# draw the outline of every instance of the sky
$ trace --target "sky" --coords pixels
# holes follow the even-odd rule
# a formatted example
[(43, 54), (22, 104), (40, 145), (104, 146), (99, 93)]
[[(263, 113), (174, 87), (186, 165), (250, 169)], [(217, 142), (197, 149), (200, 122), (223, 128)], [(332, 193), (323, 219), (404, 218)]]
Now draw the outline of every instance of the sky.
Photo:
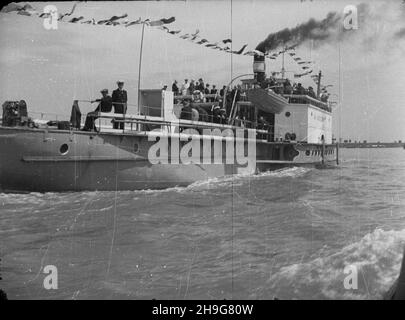
[[(123, 80), (129, 97), (129, 113), (134, 113), (136, 108), (141, 35), (142, 25), (134, 25), (127, 28), (119, 26), (104, 26), (58, 22), (58, 30), (48, 30), (44, 28), (42, 19), (9, 13), (0, 13), (0, 97), (1, 101), (26, 99), (30, 112), (42, 112), (69, 115), (73, 99), (89, 100), (100, 97), (99, 91), (104, 88), (115, 89), (117, 80)], [(296, 48), (297, 54), (304, 59), (314, 61), (314, 72), (321, 70), (324, 76), (323, 83), (333, 85), (330, 89), (332, 99), (339, 102), (333, 110), (333, 129), (335, 137), (354, 140), (383, 141), (405, 140), (405, 59), (405, 37), (395, 36), (405, 25), (405, 5), (401, 0), (381, 1), (367, 1), (369, 8), (367, 15), (359, 18), (359, 29), (350, 31), (343, 38), (319, 42), (308, 41)], [(237, 50), (245, 44), (252, 50), (269, 34), (284, 28), (291, 28), (312, 18), (323, 19), (331, 10), (342, 14), (346, 5), (358, 5), (362, 1), (324, 0), (303, 1), (297, 0), (226, 0), (222, 1), (210, 0), (204, 1), (85, 2), (78, 3), (72, 17), (82, 17), (99, 20), (126, 13), (131, 21), (139, 18), (152, 20), (174, 16), (177, 20), (168, 26), (172, 30), (180, 30), (184, 33), (194, 33), (198, 28), (200, 36), (214, 42), (229, 38), (233, 39), (233, 50)], [(252, 73), (252, 56), (232, 55), (222, 51), (209, 49), (165, 32), (155, 27), (145, 26), (141, 73), (141, 88), (161, 89), (165, 83), (170, 87), (173, 80), (195, 79), (202, 78), (207, 82), (221, 87), (237, 75)], [(40, 13), (46, 4), (54, 4), (60, 13), (69, 12), (75, 2), (28, 2)], [(287, 76), (293, 80), (293, 73), (301, 71), (290, 56), (286, 55)], [(281, 70), (281, 58), (274, 61), (266, 59), (267, 73)], [(96, 106), (80, 102), (82, 113), (90, 111)], [(295, 81), (314, 86), (310, 76)]]

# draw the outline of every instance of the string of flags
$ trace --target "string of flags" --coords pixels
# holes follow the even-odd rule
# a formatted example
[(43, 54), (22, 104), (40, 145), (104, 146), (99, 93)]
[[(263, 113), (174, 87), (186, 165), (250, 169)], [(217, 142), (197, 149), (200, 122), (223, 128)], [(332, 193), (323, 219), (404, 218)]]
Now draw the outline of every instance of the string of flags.
[[(76, 9), (77, 3), (75, 3), (70, 12), (62, 14), (58, 14), (58, 21), (68, 23), (76, 23), (93, 25), (114, 26), (122, 26), (127, 28), (136, 25), (145, 24), (152, 27), (156, 27), (165, 32), (172, 35), (178, 35), (179, 38), (193, 42), (199, 45), (203, 45), (208, 48), (219, 50), (233, 54), (242, 55), (247, 47), (247, 44), (243, 45), (239, 50), (233, 50), (228, 46), (233, 41), (228, 38), (221, 41), (220, 43), (216, 42), (212, 42), (207, 39), (201, 38), (197, 29), (195, 33), (184, 33), (180, 30), (172, 30), (165, 26), (176, 21), (175, 17), (165, 18), (154, 20), (138, 18), (137, 20), (130, 21), (127, 19), (128, 15), (124, 14), (120, 16), (113, 16), (110, 18), (97, 21), (93, 18), (86, 20), (83, 16), (77, 17), (73, 17), (69, 20), (63, 19), (72, 16)], [(52, 16), (52, 13), (38, 13), (31, 5), (27, 4), (24, 5), (12, 3), (0, 10), (7, 13), (16, 11), (17, 13), (29, 16), (37, 16), (41, 18), (48, 18)], [(262, 54), (261, 52), (255, 50), (244, 53), (248, 55)]]
[[(201, 37), (198, 29), (193, 33), (184, 33), (180, 30), (170, 29), (167, 25), (176, 21), (175, 17), (163, 18), (156, 20), (145, 19), (139, 18), (132, 21), (128, 20), (128, 15), (124, 14), (119, 16), (113, 16), (110, 18), (97, 21), (93, 18), (87, 20), (82, 16), (76, 17), (71, 17), (74, 14), (77, 4), (75, 3), (69, 13), (58, 14), (58, 21), (69, 23), (76, 23), (93, 25), (114, 26), (122, 26), (126, 28), (136, 25), (140, 25), (145, 24), (152, 27), (155, 27), (171, 35), (174, 35), (180, 38), (211, 49), (222, 51), (232, 54), (251, 56), (263, 56), (268, 59), (273, 60), (277, 59), (279, 55), (283, 54), (287, 52), (291, 57), (301, 68), (305, 72), (294, 74), (294, 78), (299, 78), (310, 74), (314, 71), (310, 67), (311, 61), (305, 61), (296, 55), (295, 48), (299, 45), (297, 44), (286, 47), (278, 52), (268, 52), (264, 53), (256, 49), (245, 51), (248, 45), (244, 44), (239, 50), (232, 50), (229, 45), (232, 44), (232, 39), (228, 38), (218, 42), (213, 42)], [(29, 4), (22, 5), (22, 4), (11, 3), (0, 11), (5, 13), (14, 12), (18, 14), (29, 16), (37, 16), (41, 18), (51, 17), (51, 13), (39, 13)], [(71, 16), (69, 20), (63, 19)], [(314, 77), (311, 78), (316, 81)]]

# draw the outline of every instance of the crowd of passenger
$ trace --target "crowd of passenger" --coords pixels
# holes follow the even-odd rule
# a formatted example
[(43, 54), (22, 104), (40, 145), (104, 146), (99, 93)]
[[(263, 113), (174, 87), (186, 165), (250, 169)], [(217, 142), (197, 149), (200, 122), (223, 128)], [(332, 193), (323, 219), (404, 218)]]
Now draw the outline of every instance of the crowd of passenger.
[[(185, 79), (181, 85), (175, 79), (170, 90), (174, 93), (175, 98), (181, 96), (182, 109), (181, 110), (180, 119), (209, 122), (220, 124), (228, 124), (228, 120), (230, 116), (233, 101), (238, 102), (236, 101), (246, 100), (246, 95), (243, 93), (240, 85), (228, 88), (224, 84), (221, 89), (217, 89), (217, 85), (210, 85), (201, 78), (197, 80)], [(168, 90), (168, 86), (166, 84), (161, 90)], [(236, 121), (239, 118), (237, 114)]]
[(321, 91), (318, 99), (317, 94), (312, 86), (308, 86), (306, 89), (301, 83), (292, 83), (288, 78), (281, 82), (272, 76), (266, 80), (264, 86), (266, 89), (270, 89), (278, 94), (285, 95), (305, 95), (310, 97), (314, 99), (320, 100), (321, 102), (328, 103), (329, 95), (324, 87)]
[[(232, 111), (231, 109), (235, 102), (248, 100), (246, 94), (240, 85), (235, 86), (228, 88), (224, 84), (219, 91), (216, 85), (212, 85), (205, 83), (203, 79), (199, 78), (198, 80), (185, 79), (180, 85), (176, 79), (172, 84), (171, 89), (175, 96), (181, 96), (182, 110), (180, 116), (181, 119), (197, 121), (211, 122), (221, 124), (227, 124)], [(328, 101), (329, 94), (323, 88), (318, 99), (313, 87), (306, 88), (300, 83), (293, 83), (288, 79), (279, 80), (272, 76), (262, 84), (262, 88), (273, 91), (277, 94), (288, 96), (289, 95), (296, 95), (307, 96), (325, 103)], [(235, 119), (235, 124), (247, 127), (251, 126), (248, 121), (249, 117), (241, 111), (239, 114), (234, 115)], [(300, 98), (296, 98), (292, 97), (293, 102), (301, 103)], [(169, 90), (166, 84), (161, 90)], [(265, 122), (262, 127), (266, 127)]]
[[(180, 117), (181, 119), (197, 121), (210, 122), (221, 124), (228, 124), (228, 120), (232, 112), (235, 125), (247, 127), (252, 127), (251, 116), (244, 111), (240, 111), (236, 114), (231, 111), (234, 104), (239, 101), (247, 101), (246, 92), (242, 89), (241, 85), (237, 85), (230, 88), (224, 85), (218, 90), (216, 85), (212, 85), (205, 83), (203, 79), (199, 77), (198, 81), (185, 79), (181, 86), (175, 79), (170, 89), (178, 99), (182, 106)], [(90, 102), (100, 102), (95, 111), (87, 115), (85, 126), (82, 130), (89, 131), (95, 129), (95, 121), (98, 116), (98, 112), (110, 112), (114, 106), (114, 113), (126, 114), (127, 105), (127, 92), (123, 89), (124, 81), (117, 81), (118, 88), (113, 91), (112, 97), (108, 95), (108, 89), (101, 90), (102, 97)], [(277, 94), (286, 95), (297, 95), (308, 96), (326, 103), (328, 100), (329, 94), (323, 89), (318, 99), (313, 87), (304, 88), (301, 83), (291, 83), (289, 79), (280, 80), (272, 76), (262, 83), (262, 88), (273, 91)], [(125, 123), (114, 121), (114, 128), (118, 129), (123, 129)], [(258, 125), (264, 127), (268, 125), (259, 118)], [(161, 90), (169, 90), (166, 84)], [(296, 100), (290, 102), (301, 102), (296, 99), (303, 99), (291, 97)]]

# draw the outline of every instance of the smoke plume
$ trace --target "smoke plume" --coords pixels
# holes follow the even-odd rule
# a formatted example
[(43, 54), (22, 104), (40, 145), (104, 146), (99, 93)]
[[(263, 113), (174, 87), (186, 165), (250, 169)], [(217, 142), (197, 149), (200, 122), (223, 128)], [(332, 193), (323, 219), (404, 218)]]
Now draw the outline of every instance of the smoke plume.
[(291, 43), (298, 44), (298, 45), (308, 40), (326, 40), (331, 37), (333, 30), (337, 29), (341, 18), (336, 12), (330, 12), (325, 19), (318, 21), (314, 19), (311, 19), (305, 23), (299, 25), (293, 29), (286, 28), (270, 35), (255, 48), (262, 52), (270, 51), (287, 44)]
[[(345, 17), (343, 13), (331, 12), (322, 20), (311, 19), (304, 23), (300, 24), (293, 28), (286, 28), (277, 32), (269, 34), (265, 40), (259, 43), (256, 49), (262, 52), (268, 52), (291, 44), (298, 46), (312, 39), (315, 47), (348, 37), (360, 36), (359, 40), (365, 44), (382, 40), (386, 43), (396, 39), (405, 38), (405, 31), (404, 20), (401, 16), (394, 18), (387, 12), (387, 8), (378, 7), (373, 9), (368, 4), (362, 3), (357, 6), (358, 22), (359, 30), (346, 30), (343, 25)], [(390, 25), (393, 29), (389, 35), (389, 28), (385, 29), (377, 29), (382, 25)], [(405, 16), (405, 3), (399, 8), (403, 16)]]

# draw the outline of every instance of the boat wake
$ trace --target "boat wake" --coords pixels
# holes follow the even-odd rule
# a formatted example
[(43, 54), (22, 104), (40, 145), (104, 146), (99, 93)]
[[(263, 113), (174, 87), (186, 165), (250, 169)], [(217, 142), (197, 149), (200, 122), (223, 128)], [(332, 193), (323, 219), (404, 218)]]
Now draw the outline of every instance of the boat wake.
[[(323, 257), (319, 257), (309, 262), (294, 264), (280, 269), (273, 277), (268, 280), (265, 296), (269, 295), (283, 298), (284, 293), (289, 300), (293, 292), (293, 298), (307, 298), (309, 292), (314, 293), (310, 298), (317, 299), (381, 299), (398, 277), (401, 265), (403, 249), (405, 245), (405, 229), (399, 231), (376, 229), (374, 231), (366, 235), (359, 241), (343, 248), (339, 252)], [(350, 275), (354, 275), (353, 269), (357, 270), (358, 289), (345, 288), (345, 279)], [(287, 282), (288, 287), (284, 286)]]

